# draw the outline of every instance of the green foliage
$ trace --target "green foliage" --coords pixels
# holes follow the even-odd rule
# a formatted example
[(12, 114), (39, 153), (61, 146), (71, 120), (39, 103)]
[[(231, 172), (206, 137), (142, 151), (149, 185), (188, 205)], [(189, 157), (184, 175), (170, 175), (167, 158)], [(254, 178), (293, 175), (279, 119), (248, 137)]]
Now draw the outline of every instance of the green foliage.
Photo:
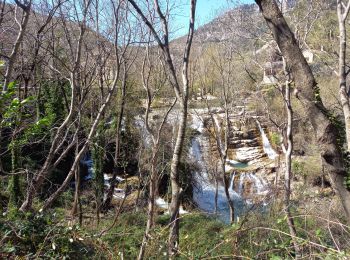
[(118, 224), (102, 239), (106, 242), (111, 246), (118, 255), (123, 254), (126, 259), (136, 259), (142, 240), (146, 223), (146, 215), (141, 212), (133, 213), (129, 212), (121, 215), (118, 220)]
[(305, 164), (306, 163), (302, 162), (296, 160), (293, 160), (292, 163), (292, 171), (295, 175), (304, 176), (306, 175), (305, 168)]
[(11, 82), (8, 86), (8, 92), (2, 92), (0, 98), (0, 113), (2, 116), (2, 120), (0, 126), (3, 127), (12, 127), (12, 128), (20, 126), (24, 120), (31, 117), (31, 115), (29, 112), (30, 107), (32, 106), (35, 100), (34, 96), (30, 96), (22, 100), (16, 97), (16, 86), (14, 82)]
[(29, 142), (34, 141), (38, 138), (42, 138), (42, 136), (48, 132), (49, 127), (59, 119), (57, 118), (62, 118), (61, 114), (57, 115), (59, 111), (63, 111), (62, 95), (57, 94), (56, 96), (52, 96), (47, 102), (42, 101), (47, 107), (47, 111), (37, 120), (33, 120), (33, 109), (38, 101), (35, 96), (29, 96), (21, 101), (17, 96), (16, 98), (16, 86), (14, 82), (11, 82), (8, 87), (8, 91), (0, 94), (0, 111), (2, 115), (1, 127), (19, 128), (20, 127), (24, 128), (20, 136), (15, 136), (19, 146), (27, 144)]
[[(229, 237), (229, 231), (225, 235), (225, 230), (233, 230), (220, 221), (200, 214), (189, 215), (183, 216), (180, 226), (180, 246), (182, 254), (179, 257), (179, 259), (197, 259), (196, 257), (202, 256)], [(118, 255), (122, 254), (127, 259), (134, 259), (137, 257), (143, 236), (146, 223), (146, 215), (141, 212), (135, 213), (128, 212), (121, 215), (118, 220), (118, 224), (103, 238), (114, 250)], [(169, 215), (161, 215), (157, 218), (155, 228), (151, 234), (151, 238), (146, 249), (146, 259), (167, 259), (167, 234), (166, 229), (169, 222)], [(232, 249), (230, 244), (225, 242), (223, 246), (220, 246), (207, 255), (210, 256), (230, 254)]]
[[(248, 258), (259, 259), (294, 259), (293, 245), (287, 222), (287, 217), (277, 204), (271, 206), (269, 215), (251, 215), (248, 221), (241, 230), (238, 230), (238, 241), (236, 253), (243, 255)], [(302, 251), (304, 258), (313, 257), (317, 259), (346, 259), (341, 257), (346, 252), (337, 252), (334, 248), (333, 240), (325, 222), (310, 216), (304, 216), (300, 217), (293, 207), (292, 211), (294, 222), (297, 232), (297, 242)], [(346, 244), (347, 238), (341, 236), (338, 237)], [(336, 227), (332, 227), (335, 228), (332, 232), (336, 232)], [(341, 258), (333, 258), (336, 256)], [(338, 228), (341, 229), (340, 225)]]
[[(230, 227), (219, 221), (200, 214), (198, 215), (185, 216), (180, 225), (180, 237), (181, 235), (180, 248), (186, 253), (186, 257), (193, 259), (198, 259), (205, 255), (208, 257), (212, 256), (225, 255), (230, 255), (232, 252), (232, 247), (229, 242), (230, 238), (226, 234), (228, 235), (229, 231), (232, 231)], [(218, 247), (221, 243), (222, 245)]]
[(74, 190), (72, 189), (68, 189), (68, 190), (62, 193), (57, 200), (53, 203), (54, 207), (58, 207), (60, 209), (59, 207), (70, 209), (74, 200)]
[(48, 81), (42, 84), (42, 92), (38, 99), (38, 107), (40, 115), (39, 118), (46, 118), (47, 122), (51, 124), (56, 124), (63, 120), (65, 112), (63, 95), (63, 91), (67, 90), (69, 86), (68, 82), (62, 81), (64, 82)]
[[(18, 207), (20, 202), (21, 195), (20, 180), (20, 176), (17, 174), (12, 176), (11, 175), (8, 187), (9, 195), (9, 203), (8, 207), (14, 209)], [(12, 173), (16, 174), (16, 172), (19, 167), (20, 153), (18, 143), (15, 139), (10, 143), (11, 155)]]
[(8, 85), (8, 90), (5, 92), (1, 92), (0, 95), (0, 114), (3, 115), (4, 115), (6, 108), (6, 107), (10, 101), (14, 99), (15, 91), (15, 82), (10, 82)]
[(15, 216), (9, 217), (5, 216), (0, 218), (0, 232), (2, 239), (0, 247), (0, 258), (7, 259), (12, 259), (18, 257), (46, 259), (76, 259), (93, 258), (95, 254), (95, 248), (86, 236), (86, 233), (82, 232), (78, 226), (67, 226), (65, 221), (61, 222), (63, 216), (58, 214), (20, 214), (19, 213)]
[[(257, 214), (251, 215), (246, 223), (242, 227), (239, 222), (231, 227), (213, 218), (200, 214), (183, 215), (180, 224), (180, 254), (177, 259), (197, 259), (224, 256), (231, 260), (236, 256), (255, 259), (292, 259), (293, 255), (292, 243), (286, 218), (280, 209), (276, 209), (278, 215), (261, 215)], [(117, 225), (103, 238), (118, 256), (123, 255), (125, 259), (136, 259), (141, 243), (147, 217), (141, 212), (136, 213), (126, 212), (119, 217)], [(333, 241), (326, 226), (322, 225), (310, 217), (295, 218), (295, 223), (298, 233), (298, 242), (303, 251), (303, 256), (316, 256), (320, 259), (345, 259), (350, 255), (345, 251), (336, 252), (333, 248)], [(157, 218), (155, 227), (151, 234), (146, 250), (145, 259), (167, 259), (167, 229), (169, 221), (169, 215), (162, 215)], [(313, 241), (323, 247), (314, 246), (309, 241)], [(346, 236), (342, 239), (346, 241)]]
[(337, 47), (337, 40), (336, 36), (338, 35), (338, 24), (336, 14), (332, 9), (323, 13), (320, 17), (321, 18), (316, 20), (313, 27), (308, 36), (307, 41), (313, 49), (319, 49), (323, 48), (328, 51), (333, 51), (335, 45)]
[(276, 147), (280, 145), (281, 141), (280, 135), (276, 132), (269, 132), (269, 135), (272, 146)]

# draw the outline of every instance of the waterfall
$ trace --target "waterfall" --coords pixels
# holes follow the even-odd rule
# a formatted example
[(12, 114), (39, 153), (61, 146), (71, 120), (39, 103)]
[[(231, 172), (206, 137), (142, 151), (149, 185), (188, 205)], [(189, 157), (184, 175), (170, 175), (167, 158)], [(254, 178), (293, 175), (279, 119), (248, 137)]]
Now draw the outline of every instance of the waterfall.
[(238, 194), (240, 194), (241, 196), (243, 188), (244, 181), (243, 183), (244, 179), (244, 178), (246, 174), (242, 173), (241, 175), (240, 173), (240, 177), (238, 187)]
[(234, 181), (236, 173), (237, 172), (233, 172), (233, 174), (231, 178), (231, 181), (229, 190), (232, 190), (233, 192), (234, 188)]
[[(244, 191), (247, 192), (246, 190), (245, 183), (250, 183), (251, 185), (250, 195), (262, 195), (266, 194), (268, 190), (268, 186), (266, 182), (262, 179), (257, 176), (253, 173), (241, 173), (239, 179), (238, 183), (236, 186), (238, 187), (237, 194), (242, 197)], [(234, 181), (235, 175), (234, 173), (231, 179), (230, 190), (231, 191), (235, 192), (234, 189), (235, 186)]]
[(221, 128), (220, 123), (218, 117), (219, 116), (215, 114), (214, 116), (213, 114), (213, 118), (216, 126), (216, 128), (217, 129), (219, 136), (221, 132)]
[[(193, 188), (193, 199), (199, 209), (208, 214), (214, 214), (215, 210), (215, 199), (216, 189), (215, 182), (210, 178), (203, 150), (210, 146), (209, 140), (207, 136), (201, 134), (196, 136), (192, 139), (189, 157), (198, 164), (198, 169), (194, 174), (195, 184)], [(219, 183), (217, 193), (217, 217), (228, 224), (230, 220), (229, 211), (229, 207), (226, 196), (224, 187), (222, 183)], [(235, 212), (237, 217), (243, 213), (245, 205), (243, 198), (235, 191), (233, 190), (235, 173), (233, 173), (231, 178), (229, 192), (231, 197), (234, 201)], [(190, 127), (194, 129), (201, 130), (200, 133), (204, 129), (203, 124), (203, 120), (196, 114), (192, 116), (192, 123)], [(232, 160), (227, 162), (233, 167), (240, 163)]]
[[(229, 221), (229, 206), (227, 200), (223, 183), (219, 181), (217, 189), (214, 180), (216, 177), (212, 175), (210, 170), (215, 170), (215, 161), (208, 160), (209, 152), (211, 148), (209, 137), (205, 132), (204, 119), (209, 117), (207, 109), (196, 109), (191, 115), (192, 123), (188, 126), (197, 131), (197, 133), (192, 139), (188, 155), (190, 160), (197, 166), (193, 176), (194, 180), (193, 193), (193, 200), (199, 209), (208, 214), (214, 214), (217, 208), (216, 216), (220, 219), (228, 223)], [(229, 186), (229, 193), (234, 203), (236, 217), (242, 215), (247, 209), (247, 204), (253, 203), (251, 196), (262, 195), (267, 191), (267, 184), (260, 178), (251, 173), (239, 173), (237, 169), (249, 167), (246, 163), (242, 163), (231, 158), (227, 158), (226, 163), (226, 169), (228, 173), (232, 173)], [(149, 147), (151, 141), (150, 137), (145, 128), (144, 122), (141, 116), (135, 117), (135, 124), (140, 130), (146, 147)], [(276, 153), (272, 148), (265, 134), (259, 124), (259, 128), (262, 136), (264, 147), (264, 152), (268, 154), (269, 158), (276, 158)], [(169, 206), (168, 203), (161, 198), (156, 198), (155, 202), (157, 206), (167, 211)], [(177, 122), (177, 115), (176, 111), (172, 111), (167, 121), (174, 126)], [(214, 119), (214, 125), (220, 133), (221, 130), (220, 121), (220, 115), (213, 115)], [(215, 200), (217, 192), (217, 205), (215, 205)], [(221, 174), (219, 179), (223, 178)]]
[(88, 173), (87, 175), (83, 177), (84, 182), (85, 181), (93, 179), (94, 172), (93, 165), (93, 161), (90, 152), (86, 152), (82, 157), (80, 160), (80, 164), (81, 164), (87, 167), (87, 171)]
[(262, 127), (259, 121), (257, 119), (256, 123), (257, 122), (262, 138), (263, 144), (263, 149), (266, 154), (267, 154), (269, 159), (276, 159), (277, 155), (277, 154), (273, 148), (272, 147), (267, 136)]
[(267, 186), (265, 182), (264, 184), (264, 181), (259, 178), (254, 174), (251, 175), (251, 176), (254, 181), (256, 190), (256, 193), (259, 195), (265, 194), (268, 190), (267, 191)]
[(144, 119), (140, 116), (135, 116), (134, 120), (135, 120), (134, 122), (136, 126), (140, 131), (140, 132), (143, 142), (144, 147), (149, 148), (147, 147), (151, 147), (152, 143), (152, 141), (151, 137), (148, 133), (146, 129), (146, 125)]
[(193, 114), (192, 117), (192, 123), (191, 128), (196, 130), (201, 133), (202, 133), (204, 128), (203, 123), (203, 119), (197, 114)]

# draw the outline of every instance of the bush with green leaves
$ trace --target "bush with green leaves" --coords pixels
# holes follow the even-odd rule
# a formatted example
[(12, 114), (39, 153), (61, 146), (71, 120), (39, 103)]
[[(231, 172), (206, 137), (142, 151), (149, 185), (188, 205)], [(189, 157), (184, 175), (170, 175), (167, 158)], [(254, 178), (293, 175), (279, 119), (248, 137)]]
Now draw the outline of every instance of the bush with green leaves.
[(93, 240), (82, 230), (77, 226), (67, 226), (62, 214), (56, 213), (42, 213), (34, 214), (30, 213), (24, 214), (18, 214), (14, 216), (9, 216), (5, 215), (0, 218), (0, 232), (2, 239), (0, 243), (0, 258), (5, 259), (10, 259), (20, 257), (42, 259), (80, 259), (93, 258), (100, 253), (96, 250)]

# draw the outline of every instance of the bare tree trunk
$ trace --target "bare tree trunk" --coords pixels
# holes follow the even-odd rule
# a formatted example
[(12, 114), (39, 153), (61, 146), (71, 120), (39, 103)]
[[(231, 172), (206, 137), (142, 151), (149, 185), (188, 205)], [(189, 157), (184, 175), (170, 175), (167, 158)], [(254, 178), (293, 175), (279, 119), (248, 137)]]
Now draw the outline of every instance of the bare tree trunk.
[[(144, 255), (146, 247), (150, 232), (154, 225), (154, 216), (156, 188), (158, 184), (158, 179), (156, 175), (157, 159), (157, 150), (153, 151), (152, 159), (151, 174), (150, 173), (149, 188), (148, 209), (147, 221), (146, 226), (145, 232), (138, 256), (138, 260), (144, 259)], [(155, 146), (153, 149), (157, 149)]]
[(235, 212), (234, 211), (234, 203), (230, 196), (229, 191), (229, 186), (230, 184), (229, 179), (225, 178), (226, 168), (225, 170), (227, 156), (228, 152), (229, 139), (230, 127), (229, 114), (227, 98), (227, 94), (224, 88), (225, 104), (225, 119), (226, 123), (225, 130), (225, 148), (223, 160), (223, 170), (224, 178), (225, 192), (228, 202), (230, 210), (230, 223), (234, 223)]
[(179, 178), (180, 177), (179, 166), (181, 158), (185, 136), (185, 132), (187, 123), (187, 98), (186, 96), (183, 106), (181, 110), (178, 132), (171, 164), (170, 180), (172, 193), (170, 207), (169, 206), (170, 218), (170, 230), (168, 244), (169, 256), (176, 254), (178, 249), (179, 243), (179, 212), (180, 200), (182, 191)]
[(169, 48), (169, 34), (167, 17), (161, 10), (158, 0), (154, 0), (154, 5), (155, 11), (159, 16), (163, 30), (163, 34), (161, 38), (150, 20), (146, 16), (134, 0), (128, 0), (145, 23), (147, 25), (163, 53), (164, 59), (169, 70), (170, 81), (181, 107), (178, 132), (171, 164), (170, 179), (172, 190), (172, 197), (169, 210), (170, 212), (170, 229), (168, 243), (168, 252), (170, 257), (176, 254), (179, 246), (179, 211), (181, 192), (179, 180), (179, 168), (185, 135), (187, 120), (187, 109), (189, 85), (188, 72), (189, 59), (193, 36), (194, 30), (196, 0), (190, 0), (191, 5), (190, 10), (190, 18), (189, 27), (182, 65), (182, 92), (180, 86)]
[(292, 162), (293, 140), (292, 130), (293, 128), (293, 112), (291, 104), (290, 84), (287, 80), (285, 87), (285, 94), (284, 96), (287, 115), (287, 127), (286, 134), (287, 148), (282, 150), (286, 151), (285, 152), (285, 161), (286, 165), (285, 174), (284, 186), (285, 190), (284, 201), (284, 210), (287, 217), (287, 221), (293, 244), (296, 257), (297, 258), (301, 257), (300, 253), (301, 253), (297, 240), (296, 241), (297, 234), (293, 218), (291, 212), (290, 207), (291, 185), (292, 172), (291, 169)]
[(115, 147), (114, 161), (113, 174), (110, 182), (110, 186), (107, 192), (106, 198), (103, 203), (102, 208), (105, 212), (109, 208), (112, 200), (115, 188), (115, 186), (117, 183), (118, 168), (120, 148), (122, 124), (124, 114), (125, 104), (126, 95), (127, 77), (127, 71), (126, 64), (124, 64), (124, 68), (122, 85), (121, 94), (121, 103), (120, 103), (118, 119), (116, 128)]
[[(222, 141), (220, 129), (217, 129), (213, 115), (210, 111), (211, 120), (213, 125), (215, 142), (216, 140), (217, 152), (219, 153), (221, 165), (222, 177), (226, 199), (229, 207), (230, 213), (230, 223), (233, 223), (235, 215), (234, 208), (234, 202), (231, 198), (229, 191), (230, 181), (226, 176), (226, 162), (227, 158), (229, 141), (230, 126), (229, 115), (228, 100), (227, 94), (225, 88), (223, 90), (223, 98), (225, 102), (224, 108), (225, 112), (225, 127), (224, 140)], [(209, 111), (209, 106), (207, 102), (207, 107)]]
[(143, 177), (142, 170), (140, 168), (141, 163), (140, 163), (142, 151), (143, 151), (141, 144), (139, 147), (138, 154), (138, 160), (137, 158), (138, 164), (138, 183), (137, 194), (135, 204), (135, 211), (138, 212), (139, 210), (139, 202), (141, 193), (142, 185), (142, 181)]
[[(78, 164), (75, 170), (75, 187), (74, 200), (71, 213), (73, 220), (76, 216), (77, 215), (80, 198), (80, 185), (81, 181), (80, 176), (79, 166)], [(75, 156), (77, 156), (79, 151), (79, 141), (77, 141), (76, 146)]]
[[(151, 127), (149, 120), (149, 114), (152, 102), (154, 98), (151, 93), (152, 93), (151, 89), (149, 85), (150, 74), (152, 73), (152, 65), (150, 59), (149, 46), (147, 46), (145, 56), (142, 67), (142, 78), (143, 86), (147, 94), (147, 102), (145, 116), (145, 126), (148, 133), (152, 138), (153, 144), (152, 149), (151, 164), (149, 186), (148, 211), (148, 215), (145, 232), (138, 256), (139, 260), (143, 259), (146, 247), (150, 232), (154, 225), (155, 213), (155, 199), (158, 194), (159, 171), (158, 168), (158, 154), (160, 146), (160, 140), (162, 131), (169, 114), (177, 102), (176, 98), (164, 115), (156, 133)], [(147, 76), (145, 70), (146, 60), (149, 67)]]
[(229, 189), (230, 182), (228, 178), (226, 177), (225, 170), (225, 166), (226, 156), (225, 159), (222, 169), (223, 173), (223, 178), (225, 194), (228, 204), (230, 212), (230, 222), (231, 224), (234, 223), (235, 214), (234, 209), (234, 203), (230, 196)]
[(217, 168), (217, 164), (215, 167), (215, 176), (214, 174), (215, 182), (215, 209), (214, 211), (216, 215), (218, 211), (218, 194), (219, 182), (217, 174), (218, 174)]
[(57, 131), (51, 145), (50, 150), (44, 163), (44, 164), (36, 175), (31, 183), (28, 183), (26, 198), (22, 205), (20, 209), (21, 211), (25, 211), (29, 210), (32, 206), (32, 202), (35, 195), (37, 191), (42, 185), (51, 168), (54, 158), (60, 148), (64, 143), (62, 139), (64, 131), (72, 119), (75, 113), (75, 108), (77, 101), (77, 88), (76, 75), (78, 68), (80, 65), (81, 54), (83, 41), (83, 36), (85, 31), (85, 27), (83, 24), (80, 28), (80, 33), (77, 46), (77, 53), (73, 70), (70, 74), (71, 92), (71, 99), (70, 108), (69, 112), (64, 121), (57, 130)]
[[(42, 185), (47, 175), (49, 174), (54, 158), (62, 146), (64, 142), (62, 139), (64, 135), (64, 132), (67, 126), (71, 121), (75, 114), (76, 108), (75, 108), (77, 101), (77, 90), (79, 86), (77, 80), (77, 76), (79, 68), (81, 61), (81, 57), (83, 42), (85, 31), (87, 10), (89, 6), (91, 1), (90, 0), (84, 10), (84, 14), (83, 21), (81, 22), (78, 41), (76, 48), (76, 54), (72, 71), (70, 73), (71, 97), (71, 101), (70, 105), (69, 112), (64, 121), (57, 130), (54, 137), (51, 145), (50, 150), (45, 161), (43, 165), (39, 171), (33, 179), (32, 182), (27, 184), (27, 191), (26, 198), (22, 205), (20, 209), (22, 211), (28, 211), (32, 206), (32, 201), (38, 190)], [(70, 146), (61, 154), (63, 155), (69, 151)], [(57, 165), (59, 161), (64, 157), (60, 156), (58, 160), (54, 163)]]
[(104, 102), (100, 108), (98, 113), (93, 123), (88, 136), (78, 154), (75, 158), (72, 166), (66, 178), (62, 184), (46, 201), (43, 207), (43, 210), (45, 210), (49, 207), (50, 207), (53, 201), (57, 199), (57, 198), (65, 189), (69, 183), (74, 174), (74, 170), (75, 168), (78, 164), (80, 160), (80, 159), (85, 152), (91, 140), (94, 136), (101, 118), (106, 108), (109, 104), (112, 96), (116, 87), (119, 78), (119, 74), (117, 71), (117, 75), (116, 75), (111, 88)]
[(4, 17), (5, 13), (6, 0), (2, 0), (4, 1), (0, 1), (0, 27), (3, 22)]
[(342, 0), (337, 0), (337, 10), (339, 29), (339, 86), (340, 100), (342, 105), (344, 117), (346, 136), (347, 146), (347, 150), (350, 151), (350, 110), (349, 97), (349, 93), (347, 89), (347, 82), (346, 82), (349, 71), (346, 71), (346, 53), (347, 43), (346, 20), (348, 16), (350, 5), (350, 0), (344, 10), (344, 4)]
[(80, 202), (80, 192), (81, 180), (80, 175), (79, 168), (78, 165), (75, 171), (75, 188), (74, 199), (71, 214), (73, 218), (75, 218), (79, 212), (78, 211), (79, 206)]
[(340, 136), (338, 130), (328, 117), (327, 112), (319, 96), (319, 91), (314, 76), (299, 47), (294, 36), (284, 18), (275, 0), (255, 0), (259, 7), (282, 53), (286, 60), (287, 65), (293, 76), (296, 87), (299, 89), (299, 97), (315, 131), (316, 137), (321, 154), (322, 162), (326, 171), (330, 176), (333, 186), (340, 197), (342, 203), (348, 220), (350, 223), (350, 193), (344, 185), (344, 182), (347, 175), (344, 165), (341, 150), (337, 143)]
[[(76, 46), (71, 45), (72, 40), (70, 37), (64, 15), (61, 12), (64, 32), (66, 33), (66, 39), (68, 43), (70, 52), (71, 52), (72, 62), (71, 68), (67, 67), (70, 76), (69, 79), (71, 87), (71, 99), (69, 111), (63, 123), (58, 128), (53, 138), (49, 152), (43, 165), (41, 168), (36, 174), (31, 183), (28, 183), (26, 198), (20, 209), (23, 211), (27, 211), (31, 208), (33, 199), (39, 189), (41, 188), (44, 181), (50, 173), (51, 169), (57, 166), (57, 165), (64, 157), (68, 153), (75, 141), (74, 141), (77, 135), (77, 131), (74, 135), (73, 140), (65, 149), (65, 141), (70, 133), (69, 129), (69, 125), (75, 117), (77, 110), (80, 110), (83, 100), (79, 102), (79, 91), (84, 83), (82, 83), (82, 63), (81, 59), (84, 46), (84, 41), (85, 35), (89, 8), (92, 1), (88, 0), (89, 1), (84, 1), (84, 5), (82, 17), (78, 17), (79, 23), (79, 34)], [(54, 161), (54, 159), (58, 153), (61, 153), (58, 159)], [(100, 109), (105, 110), (105, 104), (103, 104)], [(94, 130), (95, 132), (97, 126), (93, 125)], [(79, 164), (78, 160), (75, 164)], [(55, 67), (53, 70), (57, 70)], [(99, 115), (99, 121), (101, 116)], [(83, 149), (86, 149), (85, 145)], [(79, 152), (78, 156), (81, 156)], [(74, 174), (74, 170), (72, 174)]]
[[(8, 85), (12, 79), (12, 74), (18, 51), (26, 30), (30, 15), (31, 11), (31, 7), (32, 1), (30, 0), (27, 5), (23, 4), (18, 0), (15, 0), (16, 4), (23, 10), (24, 15), (23, 15), (21, 23), (18, 23), (20, 27), (18, 34), (11, 53), (9, 57), (6, 71), (4, 76), (3, 91), (6, 92), (8, 88)], [(16, 14), (14, 15), (17, 15), (17, 11)]]

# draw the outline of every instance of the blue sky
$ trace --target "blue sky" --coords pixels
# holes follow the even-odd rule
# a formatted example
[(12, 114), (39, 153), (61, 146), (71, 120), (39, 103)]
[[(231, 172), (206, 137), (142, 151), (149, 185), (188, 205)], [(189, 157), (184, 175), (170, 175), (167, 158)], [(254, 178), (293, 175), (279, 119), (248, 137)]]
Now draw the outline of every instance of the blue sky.
[[(202, 25), (210, 21), (224, 11), (240, 4), (250, 4), (254, 2), (253, 0), (197, 0), (196, 17), (196, 25)], [(188, 5), (189, 0), (182, 0), (178, 2), (184, 3), (176, 10), (178, 10), (177, 14), (174, 14), (174, 27), (177, 29), (175, 33), (176, 36), (181, 36), (186, 34), (187, 30), (189, 15), (189, 3)]]

